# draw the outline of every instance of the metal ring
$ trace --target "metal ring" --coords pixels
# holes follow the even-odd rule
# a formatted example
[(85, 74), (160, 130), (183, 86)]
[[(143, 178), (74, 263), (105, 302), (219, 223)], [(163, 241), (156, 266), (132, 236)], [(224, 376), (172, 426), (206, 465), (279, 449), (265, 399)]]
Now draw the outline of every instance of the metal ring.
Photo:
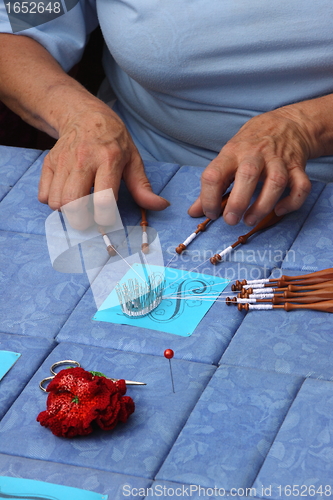
[[(72, 360), (64, 360), (56, 362), (51, 366), (50, 370), (51, 372), (54, 376), (58, 374), (54, 370), (54, 369), (60, 366), (65, 365), (74, 365), (78, 367), (80, 367), (81, 366), (79, 362)], [(45, 378), (44, 380), (46, 380)]]
[(43, 386), (44, 383), (47, 382), (51, 382), (49, 381), (53, 380), (54, 376), (49, 376), (51, 377), (47, 377), (42, 380), (39, 384), (40, 389), (44, 392), (48, 392), (47, 391)]

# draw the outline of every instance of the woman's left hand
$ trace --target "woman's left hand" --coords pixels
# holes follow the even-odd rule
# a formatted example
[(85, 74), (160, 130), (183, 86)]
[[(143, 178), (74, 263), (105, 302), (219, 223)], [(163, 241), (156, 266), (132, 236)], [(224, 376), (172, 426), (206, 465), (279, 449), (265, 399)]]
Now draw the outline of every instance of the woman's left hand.
[[(304, 202), (311, 190), (311, 183), (305, 172), (307, 159), (326, 154), (327, 148), (325, 140), (321, 142), (318, 130), (325, 128), (324, 123), (313, 121), (314, 115), (318, 114), (314, 103), (326, 99), (322, 98), (280, 108), (257, 116), (249, 120), (223, 148), (216, 158), (207, 166), (201, 177), (201, 195), (189, 209), (189, 215), (196, 217), (204, 214), (213, 220), (219, 216), (222, 195), (234, 180), (234, 185), (224, 211), (224, 220), (231, 225), (236, 225), (244, 215), (244, 222), (250, 226), (254, 226), (274, 208), (277, 215), (282, 215), (298, 209)], [(251, 199), (259, 180), (263, 181), (262, 189), (256, 200), (250, 205)], [(291, 193), (279, 201), (282, 194), (288, 185)], [(325, 135), (332, 136), (332, 129)], [(330, 98), (330, 104), (332, 107), (332, 96), (325, 96)]]

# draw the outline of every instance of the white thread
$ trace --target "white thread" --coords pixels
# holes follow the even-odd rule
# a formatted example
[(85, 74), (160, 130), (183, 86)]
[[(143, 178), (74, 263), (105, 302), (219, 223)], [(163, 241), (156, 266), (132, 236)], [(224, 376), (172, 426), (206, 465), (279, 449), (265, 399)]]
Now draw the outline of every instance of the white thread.
[(107, 234), (103, 235), (104, 243), (105, 241), (106, 246), (112, 246), (111, 242), (107, 235), (105, 235)]
[(220, 253), (219, 254), (221, 258), (226, 255), (230, 253), (233, 249), (233, 248), (234, 247), (230, 246), (226, 248)]
[(271, 293), (264, 293), (260, 294), (258, 293), (256, 294), (251, 294), (250, 293), (249, 298), (262, 299), (269, 299), (274, 298), (275, 294)]
[(260, 283), (265, 283), (269, 282), (269, 278), (267, 278), (265, 279), (249, 280), (247, 280), (247, 285), (255, 284)]
[(148, 236), (146, 231), (143, 231), (142, 236), (142, 244), (148, 244)]
[(255, 289), (264, 288), (265, 286), (265, 284), (263, 283), (255, 283), (251, 285), (250, 284), (244, 285), (243, 288), (246, 289), (252, 288)]
[(273, 309), (273, 305), (271, 304), (249, 304), (249, 309), (256, 310), (269, 310)]
[(256, 298), (238, 298), (237, 301), (237, 303), (256, 303)]
[(194, 232), (194, 233), (191, 234), (183, 243), (183, 245), (188, 246), (194, 239), (197, 235), (198, 234)]
[[(266, 293), (273, 293), (275, 289), (271, 287), (266, 287), (265, 290)], [(253, 294), (262, 293), (263, 293), (263, 291), (260, 287), (259, 289), (253, 289)]]

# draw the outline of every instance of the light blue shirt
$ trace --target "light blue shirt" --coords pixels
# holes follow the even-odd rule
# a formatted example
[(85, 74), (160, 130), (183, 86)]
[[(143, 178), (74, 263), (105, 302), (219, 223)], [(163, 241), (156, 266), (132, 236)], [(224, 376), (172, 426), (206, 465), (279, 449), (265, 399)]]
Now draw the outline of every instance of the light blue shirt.
[[(333, 4), (332, 0), (221, 0), (82, 0), (68, 12), (54, 20), (20, 33), (33, 37), (47, 48), (66, 70), (79, 60), (88, 34), (99, 22), (107, 45), (104, 56), (104, 65), (107, 77), (118, 98), (116, 109), (124, 120), (143, 155), (147, 152), (158, 160), (187, 164), (205, 166), (248, 119), (258, 114), (281, 106), (324, 95), (333, 92)], [(11, 32), (6, 12), (0, 0), (0, 31)]]

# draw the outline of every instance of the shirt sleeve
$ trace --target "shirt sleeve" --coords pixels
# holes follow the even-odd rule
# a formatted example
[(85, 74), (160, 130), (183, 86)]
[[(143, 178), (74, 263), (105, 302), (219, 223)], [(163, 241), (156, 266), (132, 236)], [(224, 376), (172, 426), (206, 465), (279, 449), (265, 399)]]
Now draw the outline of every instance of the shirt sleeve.
[(89, 35), (98, 25), (96, 9), (96, 0), (22, 0), (0, 0), (0, 33), (12, 33), (31, 37), (45, 47), (58, 62), (66, 72), (81, 59)]

